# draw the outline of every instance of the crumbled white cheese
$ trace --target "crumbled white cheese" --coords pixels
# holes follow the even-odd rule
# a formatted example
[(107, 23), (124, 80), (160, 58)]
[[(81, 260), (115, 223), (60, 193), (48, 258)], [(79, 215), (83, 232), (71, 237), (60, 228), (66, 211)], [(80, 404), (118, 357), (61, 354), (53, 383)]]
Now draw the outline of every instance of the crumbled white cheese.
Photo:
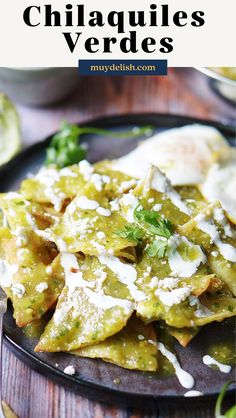
[(107, 184), (111, 183), (111, 178), (110, 177), (106, 175), (102, 175), (103, 181), (106, 185)]
[(96, 210), (97, 212), (98, 213), (103, 216), (108, 217), (111, 215), (111, 211), (110, 210), (99, 206)]
[(99, 268), (94, 272), (96, 276), (97, 277), (101, 280), (102, 283), (106, 278), (107, 276), (107, 274), (102, 268)]
[(158, 286), (159, 287), (164, 289), (168, 289), (171, 290), (177, 287), (179, 280), (178, 278), (167, 277), (159, 281)]
[(44, 292), (44, 290), (48, 289), (48, 284), (46, 282), (42, 282), (38, 284), (35, 288), (37, 292), (42, 293)]
[(99, 203), (94, 200), (91, 200), (89, 199), (85, 196), (81, 196), (76, 199), (76, 206), (81, 209), (86, 210), (95, 210), (99, 207)]
[(20, 283), (15, 283), (13, 284), (12, 284), (11, 288), (13, 295), (17, 296), (18, 298), (22, 298), (25, 293), (26, 290), (25, 289), (24, 285), (23, 285)]
[(63, 202), (66, 197), (66, 195), (59, 190), (59, 192), (55, 188), (56, 183), (60, 180), (60, 171), (56, 169), (52, 168), (42, 167), (39, 171), (35, 177), (35, 179), (39, 181), (44, 187), (45, 185), (44, 191), (45, 195), (49, 198), (50, 202), (54, 205), (55, 210), (59, 212), (62, 208)]
[(50, 275), (52, 274), (53, 270), (52, 266), (50, 265), (46, 267), (46, 273)]
[(104, 239), (105, 237), (105, 236), (104, 232), (100, 231), (99, 230), (96, 234), (97, 238), (100, 239)]
[(115, 199), (109, 202), (109, 203), (111, 207), (111, 211), (113, 212), (118, 211), (120, 210), (119, 199)]
[(71, 168), (65, 167), (61, 169), (60, 172), (60, 176), (65, 177), (63, 176), (68, 177), (72, 177), (76, 178), (77, 176), (77, 174), (70, 169)]
[(90, 181), (93, 183), (97, 191), (101, 192), (103, 188), (104, 184), (103, 177), (100, 175), (96, 173), (95, 173), (93, 174), (92, 175)]
[(157, 279), (159, 278), (155, 276), (153, 277), (152, 278), (149, 284), (149, 287), (152, 289), (158, 286), (159, 279)]
[(152, 209), (153, 210), (159, 212), (162, 208), (162, 204), (155, 204)]
[(122, 182), (120, 186), (118, 191), (121, 193), (123, 193), (129, 190), (135, 186), (137, 185), (137, 181), (133, 179), (131, 180)]
[(89, 181), (94, 170), (93, 166), (86, 160), (82, 160), (79, 164), (80, 173), (83, 175), (85, 180)]
[(95, 173), (91, 175), (90, 180), (94, 185), (97, 191), (101, 192), (105, 184), (107, 184), (111, 182), (110, 177), (105, 175), (102, 175)]
[(185, 300), (190, 296), (191, 292), (191, 288), (190, 288), (186, 286), (186, 287), (179, 288), (169, 291), (159, 288), (155, 291), (155, 295), (159, 298), (164, 305), (170, 307), (174, 305), (179, 304)]

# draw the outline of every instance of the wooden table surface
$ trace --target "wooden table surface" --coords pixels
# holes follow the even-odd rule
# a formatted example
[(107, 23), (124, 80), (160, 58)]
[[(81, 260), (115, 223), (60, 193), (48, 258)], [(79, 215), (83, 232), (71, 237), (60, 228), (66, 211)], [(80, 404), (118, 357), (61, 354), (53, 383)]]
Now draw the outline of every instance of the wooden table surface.
[[(231, 122), (235, 119), (235, 108), (217, 97), (208, 87), (195, 70), (187, 69), (170, 70), (168, 77), (84, 77), (78, 81), (78, 87), (72, 96), (65, 101), (53, 107), (41, 109), (24, 107), (18, 104), (18, 109), (21, 117), (22, 131), (25, 146), (42, 139), (57, 130), (62, 119), (66, 119), (72, 122), (80, 122), (103, 116), (115, 114), (150, 112), (173, 113), (220, 121), (224, 123)], [(210, 405), (189, 410), (183, 405), (174, 409), (159, 412), (143, 412), (139, 410), (123, 409), (88, 400), (68, 391), (32, 370), (16, 358), (9, 350), (4, 348), (4, 372), (3, 376), (4, 398), (20, 418), (139, 418), (143, 417), (182, 418), (210, 418), (214, 416), (213, 409)]]

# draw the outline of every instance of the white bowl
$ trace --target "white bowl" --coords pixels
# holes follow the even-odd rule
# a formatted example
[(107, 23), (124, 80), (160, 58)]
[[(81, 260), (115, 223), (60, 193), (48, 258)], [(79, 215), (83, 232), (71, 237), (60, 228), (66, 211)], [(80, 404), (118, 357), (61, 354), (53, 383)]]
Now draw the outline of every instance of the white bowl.
[(58, 67), (60, 68), (18, 68), (0, 67), (0, 91), (2, 91), (10, 97), (14, 101), (34, 106), (45, 106), (60, 101), (72, 92), (76, 88), (79, 79), (78, 70), (74, 68)]

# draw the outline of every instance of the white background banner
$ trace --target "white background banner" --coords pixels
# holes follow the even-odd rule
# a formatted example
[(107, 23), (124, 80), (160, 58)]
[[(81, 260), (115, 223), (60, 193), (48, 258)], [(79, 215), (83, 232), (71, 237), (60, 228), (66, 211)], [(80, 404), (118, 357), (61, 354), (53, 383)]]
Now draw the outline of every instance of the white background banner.
[[(210, 0), (165, 0), (161, 1), (129, 0), (102, 0), (98, 1), (92, 0), (71, 1), (57, 0), (1, 0), (0, 5), (0, 66), (24, 67), (67, 66), (78, 66), (78, 59), (148, 59), (168, 59), (168, 66), (236, 66), (235, 35), (236, 0), (226, 0), (222, 2)], [(108, 25), (107, 16), (110, 11), (124, 12), (124, 19), (125, 33), (118, 33), (118, 27)], [(133, 27), (129, 25), (128, 11), (144, 11), (145, 27)], [(130, 31), (137, 32), (133, 36), (137, 53), (126, 53), (121, 51), (120, 43), (122, 39), (130, 36)], [(45, 5), (52, 5), (52, 11), (57, 11), (57, 20), (60, 19), (61, 26), (45, 26)], [(93, 11), (102, 11), (105, 25), (101, 27), (88, 25), (89, 15)], [(192, 25), (193, 19), (191, 14), (195, 11), (204, 11), (205, 25), (197, 27)], [(173, 51), (166, 53), (162, 52), (161, 38), (173, 38)], [(30, 15), (31, 23), (38, 26), (31, 27), (26, 25), (23, 18), (24, 10), (30, 6), (38, 6), (32, 9)], [(142, 45), (143, 39), (152, 37), (156, 42), (148, 47), (156, 51), (150, 53), (144, 52)], [(181, 14), (180, 22), (187, 25), (178, 27), (173, 22), (173, 15), (180, 10), (186, 12), (187, 17)], [(68, 4), (72, 4), (73, 18), (72, 26), (66, 26), (66, 17), (65, 12), (71, 10), (66, 8)], [(68, 33), (74, 43), (77, 37), (80, 32), (74, 51), (71, 51), (62, 32)], [(96, 38), (91, 48), (97, 52), (89, 53), (85, 47), (86, 40), (91, 37)], [(104, 53), (104, 38), (112, 38), (117, 40), (110, 42), (111, 53)], [(78, 26), (78, 5), (84, 5), (84, 17), (80, 11), (79, 19), (84, 19), (85, 26)], [(164, 18), (170, 26), (161, 26), (163, 17), (163, 4), (168, 6), (168, 14)], [(157, 26), (150, 26), (150, 10), (156, 13)], [(129, 40), (124, 41), (126, 48), (130, 46)], [(157, 6), (155, 10), (149, 9), (152, 4)], [(117, 23), (117, 14), (112, 22)], [(122, 24), (121, 13), (119, 19)]]

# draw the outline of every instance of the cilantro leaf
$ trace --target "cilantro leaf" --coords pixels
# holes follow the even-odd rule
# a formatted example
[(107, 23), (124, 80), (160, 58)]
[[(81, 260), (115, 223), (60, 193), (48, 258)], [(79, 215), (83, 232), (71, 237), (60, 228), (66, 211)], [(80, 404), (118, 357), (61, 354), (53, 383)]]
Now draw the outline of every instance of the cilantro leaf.
[(149, 241), (146, 247), (146, 252), (150, 257), (154, 257), (163, 258), (165, 255), (168, 248), (168, 239), (172, 236), (173, 232), (173, 227), (171, 223), (168, 219), (162, 218), (159, 212), (154, 211), (150, 210), (146, 210), (139, 204), (134, 211), (134, 224), (126, 225), (125, 230), (123, 231), (119, 231), (118, 234), (120, 236), (134, 242), (139, 243), (144, 239)]
[(144, 234), (143, 230), (139, 227), (135, 225), (126, 225), (125, 228), (125, 230), (121, 231), (118, 232), (117, 235), (128, 240), (138, 242), (136, 243), (140, 243), (144, 235)]
[(151, 257), (155, 257), (156, 256), (159, 258), (163, 258), (165, 255), (166, 251), (168, 247), (168, 242), (167, 240), (163, 240), (155, 239), (152, 243), (148, 245), (146, 250), (147, 254)]
[(149, 227), (149, 231), (156, 235), (163, 237), (167, 239), (171, 237), (172, 233), (172, 225), (169, 220), (168, 220), (164, 218), (157, 222), (156, 225), (151, 226)]
[(148, 210), (142, 209), (142, 205), (138, 205), (135, 210), (134, 213), (134, 218), (138, 223), (140, 222), (145, 224), (145, 226), (143, 226), (149, 234), (154, 235), (156, 235), (164, 238), (169, 239), (173, 233), (173, 227), (170, 221), (165, 218), (161, 218), (159, 212)]

